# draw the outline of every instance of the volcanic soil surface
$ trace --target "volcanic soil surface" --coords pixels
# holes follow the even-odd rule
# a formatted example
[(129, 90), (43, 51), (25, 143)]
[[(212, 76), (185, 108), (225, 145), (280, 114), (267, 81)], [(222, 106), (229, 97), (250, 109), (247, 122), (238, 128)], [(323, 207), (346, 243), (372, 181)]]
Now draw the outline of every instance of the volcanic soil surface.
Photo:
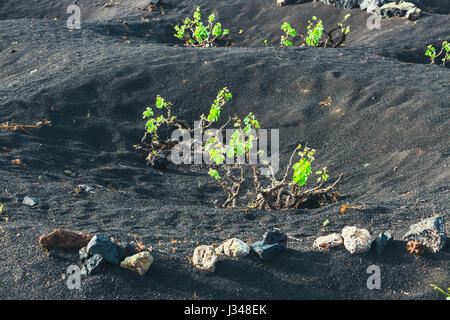
[[(122, 0), (111, 8), (103, 6), (110, 1), (74, 1), (81, 9), (81, 30), (69, 30), (66, 26), (68, 0), (44, 0), (37, 2), (3, 0), (0, 5), (0, 122), (31, 124), (48, 119), (52, 125), (25, 131), (0, 130), (0, 203), (4, 204), (0, 219), (0, 299), (217, 299), (444, 299), (430, 284), (446, 289), (450, 284), (450, 245), (438, 253), (415, 256), (406, 251), (402, 236), (412, 224), (439, 213), (449, 219), (449, 123), (450, 69), (429, 62), (424, 53), (427, 45), (450, 39), (450, 17), (445, 9), (426, 11), (416, 23), (399, 17), (382, 20), (381, 30), (369, 30), (366, 25), (369, 14), (358, 9), (346, 10), (316, 2), (278, 7), (275, 0), (242, 1), (190, 0), (165, 0), (164, 13), (138, 10), (148, 5), (148, 0)], [(143, 110), (153, 105), (158, 94), (172, 102), (175, 114), (191, 123), (207, 111), (218, 91), (227, 86), (234, 97), (224, 108), (223, 117), (254, 113), (263, 128), (280, 130), (281, 166), (285, 165), (293, 149), (300, 143), (317, 149), (315, 168), (328, 167), (331, 182), (344, 173), (336, 188), (343, 196), (339, 201), (315, 208), (274, 211), (245, 208), (245, 202), (235, 209), (216, 209), (211, 201), (224, 201), (224, 192), (202, 166), (171, 166), (164, 170), (146, 166), (145, 155), (133, 149), (144, 133)], [(144, 276), (110, 265), (100, 274), (82, 278), (81, 290), (68, 290), (63, 275), (70, 264), (79, 264), (78, 251), (47, 254), (39, 247), (39, 237), (58, 228), (115, 237), (126, 242), (141, 237), (144, 245), (153, 247), (154, 263)], [(294, 238), (288, 241), (288, 250), (263, 263), (253, 254), (239, 260), (219, 261), (213, 274), (198, 269), (189, 262), (196, 245), (218, 243), (232, 236), (249, 242), (260, 240), (265, 232), (276, 228)], [(303, 35), (308, 21), (314, 14), (330, 26), (340, 21), (349, 12), (351, 29), (344, 47), (333, 49), (299, 47), (299, 37), (294, 48), (280, 48), (281, 24), (286, 20)], [(211, 12), (231, 31), (231, 47), (189, 48), (173, 36), (173, 24), (191, 15), (198, 4), (205, 16)], [(352, 225), (368, 229), (374, 236), (389, 229), (397, 241), (380, 255), (374, 251), (352, 255), (343, 248), (329, 251), (313, 251), (312, 242), (318, 237)], [(381, 268), (381, 290), (369, 290), (366, 285), (370, 264)], [(89, 194), (72, 195), (79, 183), (95, 187)], [(339, 210), (346, 203), (365, 207), (342, 215)], [(35, 208), (21, 204), (26, 195), (39, 200)], [(20, 159), (25, 166), (11, 164), (13, 159)], [(332, 105), (319, 104), (330, 96)], [(147, 12), (150, 22), (141, 20)]]

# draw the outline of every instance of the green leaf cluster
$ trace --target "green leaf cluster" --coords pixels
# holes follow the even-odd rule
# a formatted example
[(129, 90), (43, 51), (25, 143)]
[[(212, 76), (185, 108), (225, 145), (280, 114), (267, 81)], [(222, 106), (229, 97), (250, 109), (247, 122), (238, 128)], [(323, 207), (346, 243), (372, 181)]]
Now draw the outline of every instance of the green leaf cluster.
[(309, 24), (307, 27), (307, 35), (309, 35), (305, 37), (305, 41), (308, 46), (311, 47), (316, 47), (318, 46), (323, 33), (324, 28), (322, 20), (317, 20), (317, 16), (313, 16), (311, 20), (316, 21), (315, 27), (314, 25), (313, 27), (313, 22), (309, 21), (308, 20)]
[(214, 14), (209, 15), (208, 20), (206, 24), (201, 21), (201, 17), (200, 7), (197, 7), (195, 10), (192, 18), (187, 17), (183, 24), (175, 25), (174, 28), (176, 33), (173, 35), (177, 38), (182, 40), (186, 40), (188, 45), (193, 46), (199, 46), (204, 47), (208, 46), (213, 43), (216, 39), (220, 39), (224, 36), (229, 35), (229, 29), (223, 29), (220, 22), (215, 23), (216, 18)]
[(441, 59), (442, 63), (442, 66), (445, 66), (446, 62), (450, 60), (450, 43), (447, 41), (443, 41), (440, 52), (438, 53), (432, 44), (428, 45), (426, 50), (425, 55), (429, 57), (431, 61), (430, 64), (434, 64), (435, 59), (443, 54), (443, 58)]
[(171, 116), (171, 109), (172, 103), (168, 102), (163, 98), (159, 94), (156, 98), (156, 102), (155, 104), (156, 108), (162, 110), (167, 111), (165, 116), (162, 114), (154, 118), (154, 112), (151, 107), (147, 107), (143, 114), (143, 119), (148, 119), (146, 123), (146, 131), (152, 135), (152, 140), (157, 140), (158, 136), (157, 131), (163, 124), (167, 124), (171, 121), (175, 120), (177, 116)]
[[(324, 25), (323, 21), (315, 16), (312, 17), (312, 21), (309, 19), (305, 38), (305, 44), (310, 47), (327, 46), (327, 41), (323, 42), (324, 35), (327, 35), (328, 41), (332, 41), (332, 33), (335, 31), (340, 30), (343, 37), (350, 32), (350, 25), (345, 25), (345, 21), (347, 21), (351, 14), (346, 14), (343, 20), (339, 23), (337, 27), (328, 32), (324, 29)], [(281, 25), (281, 30), (285, 32), (285, 34), (281, 36), (281, 46), (293, 47), (293, 43), (292, 40), (297, 36), (296, 31), (289, 23), (285, 22)], [(266, 46), (267, 44), (266, 40), (265, 42)]]
[(219, 118), (222, 110), (223, 105), (231, 99), (232, 99), (232, 95), (226, 87), (219, 91), (219, 92), (216, 98), (210, 108), (210, 110), (209, 114), (206, 118), (208, 122), (214, 122), (218, 121)]
[(247, 155), (253, 147), (253, 142), (256, 138), (251, 134), (251, 130), (260, 128), (259, 122), (251, 112), (243, 121), (237, 116), (234, 117), (234, 131), (228, 144), (224, 145), (214, 137), (212, 137), (205, 143), (205, 149), (210, 155), (210, 159), (218, 166), (223, 165), (226, 157), (233, 158), (240, 155)]
[[(301, 145), (298, 145), (297, 150), (299, 150), (298, 154), (300, 157), (298, 161), (293, 165), (293, 177), (292, 182), (300, 186), (304, 186), (306, 183), (309, 177), (312, 172), (311, 167), (312, 162), (316, 159), (314, 156), (317, 151), (308, 147), (304, 147), (303, 150)], [(323, 169), (315, 172), (318, 176), (317, 183), (326, 181), (329, 177), (327, 168), (325, 166)]]
[(281, 27), (281, 30), (285, 32), (285, 35), (282, 35), (281, 38), (280, 42), (282, 47), (283, 46), (291, 47), (293, 46), (293, 42), (289, 40), (291, 38), (290, 37), (294, 38), (297, 34), (296, 35), (296, 30), (293, 28), (292, 28), (290, 24), (286, 22), (284, 22)]
[(350, 26), (344, 26), (344, 22), (350, 17), (350, 14), (346, 14), (344, 17), (343, 21), (338, 24), (339, 27), (341, 27), (341, 32), (344, 34), (346, 34), (350, 32)]

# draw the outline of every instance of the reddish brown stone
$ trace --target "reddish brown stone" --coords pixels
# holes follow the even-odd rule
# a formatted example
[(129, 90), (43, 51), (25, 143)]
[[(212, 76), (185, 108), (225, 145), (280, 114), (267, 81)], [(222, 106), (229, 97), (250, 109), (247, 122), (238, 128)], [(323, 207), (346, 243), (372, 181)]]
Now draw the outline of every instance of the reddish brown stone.
[(13, 159), (15, 160), (11, 160), (11, 163), (17, 166), (21, 166), (22, 167), (26, 165), (19, 159)]
[(421, 242), (417, 241), (409, 241), (406, 246), (407, 250), (411, 253), (417, 255), (422, 255), (424, 251), (424, 248)]
[(47, 234), (42, 235), (39, 240), (39, 243), (42, 248), (47, 251), (56, 250), (62, 250), (79, 249), (87, 245), (90, 240), (92, 236), (88, 234), (73, 232), (74, 231), (59, 230), (59, 229)]

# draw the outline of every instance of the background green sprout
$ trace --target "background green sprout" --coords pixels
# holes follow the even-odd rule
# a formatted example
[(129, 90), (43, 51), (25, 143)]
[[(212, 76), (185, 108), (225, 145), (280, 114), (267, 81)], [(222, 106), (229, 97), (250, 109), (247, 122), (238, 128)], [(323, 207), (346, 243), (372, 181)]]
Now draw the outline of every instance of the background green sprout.
[(434, 64), (436, 58), (443, 54), (443, 58), (441, 60), (444, 67), (447, 61), (450, 61), (450, 43), (447, 41), (443, 41), (440, 52), (436, 54), (436, 49), (430, 44), (427, 48), (425, 55), (429, 57), (431, 61), (430, 64)]
[(222, 24), (218, 22), (215, 23), (215, 14), (210, 14), (206, 25), (201, 20), (201, 16), (200, 7), (197, 7), (195, 10), (192, 18), (187, 17), (182, 25), (175, 25), (174, 28), (176, 32), (174, 35), (177, 39), (186, 40), (186, 44), (189, 46), (202, 47), (207, 47), (212, 46), (213, 42), (217, 39), (222, 39), (223, 36), (229, 35), (229, 29), (222, 29)]
[[(323, 21), (315, 16), (312, 17), (312, 21), (308, 21), (308, 24), (306, 32), (306, 36), (302, 36), (306, 42), (301, 46), (316, 47), (330, 47), (334, 48), (342, 46), (346, 38), (346, 36), (350, 31), (350, 25), (345, 25), (346, 19), (347, 21), (351, 14), (346, 14), (341, 22), (336, 25), (338, 26), (328, 31), (325, 30)], [(294, 46), (293, 39), (297, 36), (296, 31), (289, 23), (285, 22), (281, 26), (281, 30), (285, 32), (285, 34), (281, 36), (280, 45), (283, 46), (290, 47)], [(267, 47), (267, 40), (263, 41)]]
[(320, 40), (322, 36), (324, 29), (322, 20), (317, 20), (317, 16), (313, 16), (311, 20), (316, 21), (316, 25), (314, 27), (313, 24), (310, 20), (308, 25), (307, 28), (307, 32), (308, 36), (305, 39), (306, 44), (311, 47), (315, 47), (319, 46)]
[[(281, 46), (293, 47), (293, 42), (287, 39), (289, 39), (294, 37), (298, 34), (296, 34), (296, 30), (290, 26), (290, 24), (286, 22), (284, 22), (281, 27), (281, 30), (285, 32), (285, 35), (282, 35), (280, 40)], [(266, 44), (268, 43), (266, 42), (265, 42)]]

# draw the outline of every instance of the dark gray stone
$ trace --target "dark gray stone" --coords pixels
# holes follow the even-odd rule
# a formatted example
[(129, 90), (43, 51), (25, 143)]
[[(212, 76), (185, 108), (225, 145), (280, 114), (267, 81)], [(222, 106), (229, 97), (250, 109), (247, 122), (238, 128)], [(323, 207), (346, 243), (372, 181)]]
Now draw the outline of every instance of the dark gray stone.
[(135, 255), (137, 253), (139, 253), (135, 250), (136, 246), (133, 245), (126, 242), (122, 242), (118, 245), (119, 247), (119, 257), (120, 261), (122, 261), (127, 257)]
[(284, 248), (286, 248), (287, 244), (287, 236), (281, 232), (279, 231), (273, 231), (271, 232), (266, 232), (263, 237), (263, 242), (270, 245), (273, 244), (278, 244)]
[(118, 265), (120, 262), (120, 249), (119, 245), (113, 242), (101, 235), (95, 235), (91, 240), (87, 246), (87, 251), (89, 255), (100, 254), (107, 262)]
[(89, 255), (87, 251), (87, 247), (84, 247), (80, 249), (79, 252), (80, 261), (83, 262), (89, 258)]
[(381, 233), (380, 233), (374, 241), (373, 244), (375, 247), (379, 255), (380, 254), (381, 254), (386, 246), (389, 244), (393, 243), (394, 239), (390, 232), (386, 231)]
[(165, 169), (172, 163), (165, 157), (157, 157), (157, 158), (151, 161), (150, 164), (151, 165), (155, 168), (158, 169)]
[(403, 237), (404, 240), (411, 241), (418, 241), (422, 243), (426, 250), (435, 253), (441, 250), (446, 245), (447, 237), (445, 223), (445, 216), (436, 216), (438, 217), (433, 217), (423, 220), (416, 224), (410, 226), (409, 230)]
[(93, 256), (84, 261), (83, 266), (81, 270), (81, 275), (91, 275), (98, 274), (102, 272), (105, 264), (105, 259), (99, 254), (94, 254)]
[(279, 244), (268, 244), (262, 241), (257, 241), (252, 244), (251, 248), (255, 251), (261, 260), (268, 260), (272, 259), (275, 255), (277, 253), (281, 250), (282, 246)]

